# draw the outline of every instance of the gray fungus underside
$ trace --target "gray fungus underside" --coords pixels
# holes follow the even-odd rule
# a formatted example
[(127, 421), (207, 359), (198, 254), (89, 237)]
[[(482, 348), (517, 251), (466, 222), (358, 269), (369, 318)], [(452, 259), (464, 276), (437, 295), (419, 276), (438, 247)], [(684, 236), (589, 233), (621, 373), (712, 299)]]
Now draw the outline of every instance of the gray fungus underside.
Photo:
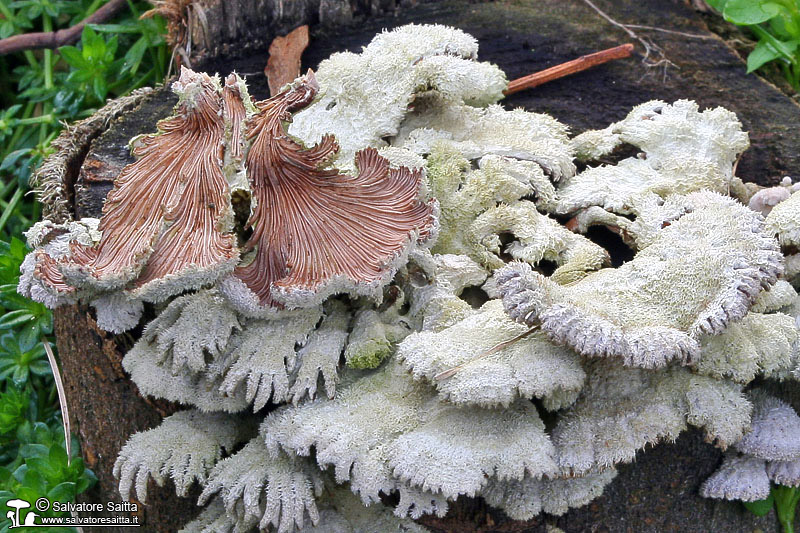
[[(722, 106), (736, 113), (750, 135), (751, 145), (739, 162), (737, 173), (742, 179), (765, 185), (777, 183), (783, 175), (800, 176), (800, 141), (792, 133), (800, 108), (775, 88), (753, 76), (744, 75), (744, 62), (719, 39), (696, 40), (659, 33), (651, 35), (680, 70), (647, 71), (637, 58), (620, 61), (510, 97), (503, 102), (506, 108), (519, 107), (549, 114), (573, 127), (573, 134), (622, 119), (631, 107), (651, 99), (667, 100), (694, 99), (702, 107)], [(719, 465), (721, 452), (703, 443), (701, 434), (694, 429), (681, 436), (675, 444), (663, 444), (639, 456), (635, 463), (618, 467), (620, 473), (600, 498), (559, 518), (540, 516), (526, 523), (512, 523), (477, 500), (464, 500), (454, 505), (455, 509), (444, 519), (429, 517), (423, 521), (431, 531), (453, 533), (501, 531), (545, 532), (545, 524), (553, 524), (568, 532), (598, 531), (619, 532), (714, 532), (776, 531), (774, 517), (757, 518), (745, 512), (741, 506), (699, 498), (698, 486)], [(498, 64), (511, 79), (629, 40), (625, 33), (609, 25), (579, 0), (534, 0), (502, 3), (434, 2), (399, 8), (393, 18), (376, 17), (340, 31), (312, 29), (312, 42), (304, 57), (304, 67), (316, 67), (320, 60), (339, 50), (358, 51), (378, 31), (411, 22), (448, 24), (467, 31), (480, 41), (480, 59)], [(175, 101), (170, 92), (162, 90), (147, 98), (139, 108), (111, 125), (108, 131), (93, 142), (74, 185), (73, 209), (78, 217), (99, 216), (103, 200), (120, 169), (131, 161), (126, 143), (133, 135), (151, 132), (155, 121), (168, 115)], [(599, 1), (597, 5), (622, 22), (650, 25), (710, 36), (701, 18), (681, 1), (643, 0), (636, 2)], [(118, 499), (110, 468), (125, 436), (154, 425), (146, 416), (114, 416), (112, 423), (88, 416), (88, 405), (72, 407), (73, 419), (87, 426), (81, 435), (116, 435), (107, 457), (90, 462), (101, 480), (88, 501)], [(90, 367), (76, 363), (85, 357), (86, 343), (79, 340), (82, 334), (96, 341), (96, 334), (82, 324), (66, 323), (74, 308), (57, 310), (59, 348), (65, 367), (108, 374), (103, 381), (115, 381), (112, 358), (97, 356)], [(247, 76), (254, 98), (266, 98), (267, 84), (262, 72), (268, 54), (261, 50), (240, 58), (208, 61), (195, 67), (224, 75), (234, 69)], [(158, 498), (153, 504), (169, 509), (176, 497)], [(124, 401), (111, 389), (103, 390), (108, 402)], [(797, 394), (793, 397), (773, 391), (799, 406)], [(496, 528), (487, 526), (487, 513), (492, 515)], [(142, 410), (153, 409), (137, 399)]]

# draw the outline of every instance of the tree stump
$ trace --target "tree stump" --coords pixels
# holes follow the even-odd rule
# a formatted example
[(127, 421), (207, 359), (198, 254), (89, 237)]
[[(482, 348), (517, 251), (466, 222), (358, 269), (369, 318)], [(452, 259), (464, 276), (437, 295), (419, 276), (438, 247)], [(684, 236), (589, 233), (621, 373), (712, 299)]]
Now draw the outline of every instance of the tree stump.
[[(312, 23), (311, 44), (304, 57), (304, 66), (313, 68), (333, 51), (359, 49), (381, 30), (411, 22), (448, 24), (465, 30), (480, 41), (480, 59), (496, 63), (513, 79), (631, 39), (625, 32), (607, 22), (581, 0), (528, 0), (488, 3), (461, 1), (423, 2), (391, 0), (201, 0), (196, 4), (206, 13), (208, 28), (193, 27), (193, 68), (225, 75), (233, 69), (246, 76), (254, 99), (267, 97), (267, 84), (263, 72), (271, 39), (303, 23)], [(683, 1), (643, 0), (622, 3), (597, 0), (598, 6), (620, 22), (653, 26), (699, 35), (705, 39), (637, 29), (658, 43), (677, 68), (647, 68), (639, 57), (608, 64), (507, 98), (504, 105), (548, 113), (573, 127), (573, 133), (603, 127), (624, 117), (632, 106), (651, 99), (695, 99), (702, 108), (723, 106), (737, 113), (750, 135), (752, 147), (740, 158), (738, 176), (763, 185), (776, 184), (785, 174), (800, 178), (800, 141), (795, 134), (800, 106), (758, 77), (745, 75), (745, 64), (732, 49), (708, 31), (699, 15)], [(525, 523), (511, 521), (479, 500), (461, 500), (444, 519), (427, 517), (421, 521), (434, 532), (539, 532), (554, 524), (567, 532), (770, 532), (779, 530), (773, 515), (757, 519), (736, 503), (707, 500), (697, 496), (699, 485), (717, 466), (722, 455), (691, 430), (677, 440), (640, 454), (634, 464), (620, 466), (619, 475), (600, 498), (561, 517), (542, 516)], [(84, 458), (97, 475), (100, 483), (79, 499), (89, 502), (120, 501), (111, 469), (119, 450), (131, 433), (152, 427), (178, 406), (142, 398), (121, 367), (120, 360), (141, 330), (115, 337), (98, 329), (87, 306), (71, 306), (55, 312), (56, 334), (73, 426), (80, 436)], [(112, 105), (60, 139), (56, 158), (39, 175), (45, 214), (53, 218), (99, 216), (104, 198), (122, 167), (132, 161), (126, 142), (134, 135), (155, 131), (155, 121), (168, 115), (175, 101), (169, 90), (142, 91)], [(175, 532), (198, 512), (192, 499), (178, 499), (169, 485), (161, 490), (151, 486), (149, 504), (138, 508), (145, 532)], [(775, 391), (800, 407), (798, 394), (785, 387)]]

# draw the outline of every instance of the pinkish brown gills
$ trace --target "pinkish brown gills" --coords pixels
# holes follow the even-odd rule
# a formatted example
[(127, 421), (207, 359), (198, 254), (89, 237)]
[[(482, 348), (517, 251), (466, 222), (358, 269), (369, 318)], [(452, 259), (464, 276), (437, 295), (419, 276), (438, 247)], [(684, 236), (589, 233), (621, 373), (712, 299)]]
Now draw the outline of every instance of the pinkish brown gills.
[(235, 273), (259, 299), (261, 305), (280, 306), (280, 300), (300, 294), (313, 294), (333, 280), (343, 280), (352, 285), (368, 285), (384, 279), (392, 261), (408, 247), (415, 235), (420, 242), (428, 238), (434, 222), (434, 203), (420, 201), (421, 172), (404, 168), (390, 169), (388, 161), (370, 147), (356, 154), (358, 176), (341, 175), (337, 169), (322, 169), (339, 148), (333, 136), (325, 136), (319, 144), (307, 150), (286, 135), (283, 122), (290, 119), (290, 113), (309, 105), (318, 90), (312, 73), (295, 87), (257, 104), (259, 112), (247, 124), (247, 138), (253, 143), (245, 161), (255, 204), (249, 224), (255, 229), (244, 250), (256, 249), (252, 262), (236, 269)]
[[(100, 224), (101, 240), (95, 247), (72, 243), (71, 257), (58, 264), (44, 259), (37, 268), (45, 282), (59, 292), (69, 291), (69, 284), (107, 291), (124, 287), (132, 297), (158, 302), (174, 294), (212, 284), (231, 272), (247, 286), (262, 307), (280, 307), (290, 299), (293, 306), (310, 304), (313, 296), (378, 287), (390, 278), (409, 246), (429, 238), (434, 222), (435, 201), (420, 200), (421, 173), (404, 168), (390, 169), (389, 162), (370, 147), (357, 153), (358, 176), (348, 176), (324, 167), (339, 148), (331, 135), (309, 150), (286, 135), (283, 122), (312, 101), (318, 89), (312, 73), (298, 82), (296, 86), (257, 105), (258, 113), (246, 120), (242, 80), (230, 75), (222, 89), (209, 76), (184, 69), (174, 88), (181, 96), (175, 115), (159, 122), (159, 133), (141, 138), (134, 150), (137, 160), (123, 169), (105, 203)], [(240, 258), (233, 234), (225, 228), (232, 223), (230, 189), (222, 170), (226, 143), (229, 157), (240, 161), (244, 157), (254, 204), (248, 224), (254, 229), (244, 251), (254, 251), (247, 264), (234, 269)], [(245, 157), (245, 142), (252, 143)]]
[(72, 264), (64, 265), (67, 271), (76, 269), (98, 280), (107, 282), (105, 288), (121, 287), (136, 278), (135, 287), (141, 293), (148, 283), (185, 272), (202, 272), (224, 269), (224, 264), (230, 264), (230, 270), (239, 257), (233, 234), (220, 232), (220, 221), (229, 209), (230, 195), (222, 170), (224, 121), (221, 112), (222, 98), (212, 79), (205, 75), (183, 70), (179, 83), (186, 92), (193, 92), (179, 104), (175, 115), (159, 122), (159, 133), (142, 138), (134, 149), (137, 161), (125, 167), (115, 183), (105, 202), (99, 228), (103, 237), (97, 246), (91, 247), (74, 244), (72, 248)]

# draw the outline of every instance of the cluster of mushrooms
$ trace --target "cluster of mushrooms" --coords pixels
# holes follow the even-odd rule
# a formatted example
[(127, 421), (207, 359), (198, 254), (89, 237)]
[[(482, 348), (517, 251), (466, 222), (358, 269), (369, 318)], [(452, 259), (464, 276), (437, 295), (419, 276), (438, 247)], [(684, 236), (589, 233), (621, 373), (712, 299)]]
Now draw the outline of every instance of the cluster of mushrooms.
[[(690, 426), (701, 428), (710, 444), (729, 451), (724, 465), (701, 489), (709, 497), (751, 500), (765, 497), (771, 484), (800, 485), (800, 419), (791, 407), (747, 385), (755, 379), (799, 380), (797, 275), (800, 270), (800, 195), (789, 182), (761, 191), (734, 176), (735, 162), (749, 142), (734, 114), (721, 108), (700, 111), (694, 102), (646, 102), (609, 127), (570, 138), (567, 127), (550, 116), (498, 106), (507, 80), (497, 66), (477, 61), (477, 41), (460, 30), (436, 25), (411, 25), (380, 34), (360, 53), (337, 53), (266, 101), (251, 102), (244, 80), (232, 73), (225, 80), (184, 69), (172, 88), (179, 98), (173, 115), (159, 122), (157, 132), (130, 141), (136, 160), (120, 173), (98, 219), (37, 223), (27, 234), (32, 251), (23, 266), (19, 292), (53, 307), (85, 301), (95, 309), (99, 327), (117, 334), (150, 320), (122, 363), (142, 394), (186, 405), (157, 427), (131, 436), (114, 465), (122, 496), (146, 502), (148, 482), (171, 482), (181, 497), (199, 483), (201, 513), (183, 532), (305, 531), (344, 532), (426, 531), (412, 520), (430, 512), (442, 516), (459, 495), (480, 496), (515, 519), (565, 512), (595, 499), (616, 475), (615, 464), (629, 462), (649, 444), (673, 440)], [(595, 228), (615, 234), (633, 258), (613, 268), (608, 250), (584, 236)], [(639, 155), (599, 164), (622, 146), (635, 146)]]

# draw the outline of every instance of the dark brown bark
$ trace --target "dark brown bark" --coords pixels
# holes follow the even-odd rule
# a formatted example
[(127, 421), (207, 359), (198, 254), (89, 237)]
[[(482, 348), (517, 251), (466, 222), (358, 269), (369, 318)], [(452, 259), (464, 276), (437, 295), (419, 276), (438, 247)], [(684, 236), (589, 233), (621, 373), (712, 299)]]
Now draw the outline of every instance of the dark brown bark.
[[(391, 17), (367, 19), (356, 27), (333, 27), (375, 11), (390, 12), (400, 4), (396, 1), (284, 0), (201, 0), (212, 27), (208, 41), (195, 40), (196, 50), (208, 71), (245, 73), (256, 100), (269, 96), (263, 70), (267, 58), (266, 49), (273, 37), (308, 21), (328, 24), (312, 26), (311, 44), (304, 56), (304, 67), (314, 67), (333, 51), (360, 49), (380, 30), (411, 22), (453, 24), (480, 39), (480, 59), (497, 63), (513, 79), (628, 40), (628, 35), (604, 21), (583, 3), (555, 0), (485, 3), (461, 1), (437, 2), (400, 10)], [(800, 106), (755, 76), (746, 76), (744, 62), (724, 43), (718, 39), (692, 40), (673, 34), (652, 34), (679, 69), (664, 71), (648, 70), (636, 59), (614, 62), (508, 97), (504, 105), (549, 113), (573, 127), (573, 132), (602, 127), (625, 116), (632, 106), (654, 98), (672, 101), (682, 98), (696, 99), (703, 108), (721, 105), (737, 113), (751, 136), (752, 146), (739, 161), (738, 172), (743, 179), (766, 185), (776, 183), (784, 175), (800, 176), (800, 139), (795, 133)], [(473, 499), (456, 505), (446, 519), (426, 518), (426, 524), (435, 532), (543, 532), (546, 524), (556, 524), (567, 532), (705, 532), (778, 531), (774, 517), (756, 519), (736, 503), (708, 501), (696, 495), (701, 481), (718, 466), (720, 453), (693, 431), (682, 436), (676, 444), (662, 445), (641, 455), (635, 464), (621, 466), (619, 476), (599, 499), (560, 518), (541, 516), (527, 523), (512, 522)], [(119, 373), (120, 350), (110, 337), (96, 331), (86, 309), (73, 307), (56, 312), (57, 336), (73, 423), (83, 443), (84, 456), (97, 473), (100, 483), (84, 500), (97, 501), (118, 498), (111, 470), (117, 451), (131, 433), (156, 425), (166, 407), (137, 397), (134, 385)], [(82, 167), (61, 191), (75, 191), (74, 212), (79, 216), (97, 216), (114, 177), (130, 160), (126, 141), (136, 134), (154, 132), (156, 120), (168, 115), (175, 99), (164, 89), (147, 98), (136, 111), (130, 111), (93, 141)], [(645, 0), (615, 3), (610, 0), (597, 0), (598, 5), (620, 22), (641, 24), (694, 33), (709, 33), (698, 15), (682, 1)], [(193, 501), (177, 499), (168, 488), (151, 493), (144, 531), (175, 531), (194, 514)], [(224, 51), (235, 54), (236, 58), (220, 56)]]
[[(364, 17), (393, 13), (401, 6), (416, 4), (418, 0), (196, 0), (193, 10), (202, 14), (194, 18), (197, 22), (190, 27), (192, 46), (191, 54), (192, 64), (222, 56), (240, 56), (249, 51), (267, 48), (276, 35), (285, 35), (298, 26), (308, 24), (323, 28), (335, 29), (350, 25), (356, 20)], [(263, 66), (266, 65), (267, 54), (263, 54)]]
[[(78, 501), (95, 503), (122, 500), (115, 489), (117, 482), (112, 473), (112, 468), (119, 451), (127, 440), (129, 433), (157, 426), (162, 418), (175, 410), (174, 406), (158, 401), (142, 399), (134, 383), (125, 375), (121, 365), (123, 353), (111, 335), (99, 329), (86, 306), (69, 306), (58, 309), (54, 315), (54, 326), (70, 417), (81, 443), (81, 452), (87, 466), (93, 470), (99, 480), (94, 488), (78, 497)], [(171, 486), (159, 488), (151, 481), (148, 493), (148, 506), (134, 501), (138, 508), (137, 513), (111, 513), (111, 515), (136, 515), (145, 527), (138, 531), (174, 533), (197, 512), (193, 499), (177, 499)], [(130, 528), (105, 527), (102, 531), (115, 532), (130, 532)]]

